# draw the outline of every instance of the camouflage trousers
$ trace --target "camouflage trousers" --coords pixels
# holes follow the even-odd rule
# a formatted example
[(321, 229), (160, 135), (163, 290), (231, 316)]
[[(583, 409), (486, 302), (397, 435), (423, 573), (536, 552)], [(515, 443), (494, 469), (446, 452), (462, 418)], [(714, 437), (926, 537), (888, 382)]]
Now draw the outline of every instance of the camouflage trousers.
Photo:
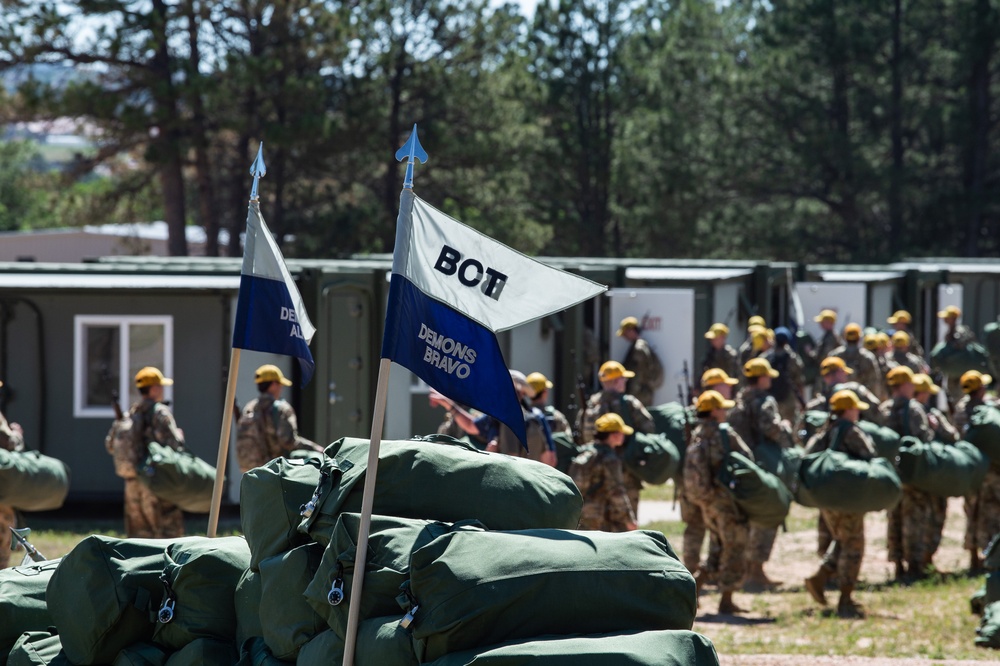
[[(677, 499), (679, 504), (681, 518), (685, 525), (682, 544), (682, 561), (692, 574), (700, 568), (706, 571), (713, 572), (718, 571), (721, 548), (721, 543), (717, 534), (707, 528), (706, 520), (701, 505), (688, 500), (683, 492), (678, 492)], [(701, 552), (706, 532), (709, 536), (709, 548), (706, 563), (701, 563)]]
[(745, 552), (750, 536), (750, 529), (745, 515), (740, 512), (729, 498), (725, 497), (720, 501), (699, 505), (708, 528), (718, 539), (721, 547), (718, 570), (718, 583), (721, 592), (732, 592), (738, 588), (744, 575), (747, 562)]
[(769, 561), (776, 537), (778, 528), (764, 528), (751, 524), (750, 528), (749, 547), (745, 556), (750, 563), (764, 563)]
[(145, 486), (136, 479), (125, 479), (124, 518), (126, 536), (130, 538), (172, 538), (184, 536), (183, 512), (174, 505), (159, 499)]
[(0, 569), (8, 567), (10, 562), (12, 551), (11, 552), (12, 537), (9, 529), (16, 526), (16, 514), (14, 508), (8, 505), (0, 505)]
[(934, 526), (934, 496), (904, 484), (902, 498), (899, 504), (889, 512), (887, 539), (888, 559), (893, 562), (906, 562), (909, 568), (915, 571), (922, 569), (932, 552)]
[(928, 551), (926, 555), (928, 562), (937, 551), (940, 545), (943, 535), (943, 531), (947, 516), (948, 498), (935, 496), (932, 497), (931, 506), (932, 520), (929, 534)]
[(638, 509), (640, 494), (642, 487), (642, 481), (627, 469), (623, 469), (623, 478), (629, 500), (633, 512), (638, 519)]
[(994, 535), (1000, 532), (1000, 469), (995, 462), (990, 467), (977, 493), (965, 497), (965, 511), (967, 518), (967, 524), (965, 536), (965, 549), (981, 551), (987, 546)]
[(821, 519), (828, 528), (833, 538), (834, 547), (824, 555), (822, 566), (830, 571), (836, 571), (841, 586), (853, 586), (858, 578), (865, 548), (864, 533), (864, 514), (821, 510)]

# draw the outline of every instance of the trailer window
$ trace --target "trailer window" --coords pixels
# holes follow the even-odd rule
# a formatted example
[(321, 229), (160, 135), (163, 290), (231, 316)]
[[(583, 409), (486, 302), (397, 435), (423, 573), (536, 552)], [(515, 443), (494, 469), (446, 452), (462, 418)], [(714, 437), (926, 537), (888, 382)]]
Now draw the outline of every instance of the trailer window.
[[(161, 369), (167, 377), (172, 376), (172, 316), (113, 316), (79, 315), (75, 317), (74, 352), (74, 416), (79, 417), (113, 418), (112, 398), (115, 393), (123, 410), (140, 397), (132, 382), (136, 372), (143, 367), (152, 365)], [(172, 391), (171, 387), (165, 387), (165, 397), (170, 400)]]

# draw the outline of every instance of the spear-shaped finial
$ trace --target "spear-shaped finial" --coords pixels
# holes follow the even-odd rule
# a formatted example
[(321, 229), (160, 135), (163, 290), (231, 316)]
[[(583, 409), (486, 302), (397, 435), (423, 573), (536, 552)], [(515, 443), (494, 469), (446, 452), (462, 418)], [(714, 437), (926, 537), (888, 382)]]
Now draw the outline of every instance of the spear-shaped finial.
[(427, 154), (419, 143), (416, 124), (414, 124), (410, 138), (395, 154), (397, 161), (407, 160), (407, 167), (403, 185), (403, 189), (412, 189), (413, 185), (413, 168), (415, 160), (425, 164), (428, 159)]
[(250, 173), (253, 177), (252, 187), (250, 197), (250, 201), (259, 201), (258, 190), (258, 183), (260, 178), (266, 174), (266, 167), (263, 156), (263, 143), (261, 142), (255, 159), (250, 169)]

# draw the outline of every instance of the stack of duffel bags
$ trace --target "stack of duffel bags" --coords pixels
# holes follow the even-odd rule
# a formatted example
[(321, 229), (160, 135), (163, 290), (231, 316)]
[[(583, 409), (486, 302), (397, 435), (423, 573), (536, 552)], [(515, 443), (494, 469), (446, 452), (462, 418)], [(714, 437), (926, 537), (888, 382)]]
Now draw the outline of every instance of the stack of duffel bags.
[(976, 646), (987, 648), (1000, 649), (1000, 533), (992, 539), (984, 553), (983, 566), (987, 571), (985, 584), (973, 596), (971, 600), (972, 612), (982, 616), (975, 641)]
[[(709, 640), (691, 631), (696, 610), (695, 583), (661, 533), (644, 531), (621, 534), (575, 531), (583, 501), (571, 478), (541, 463), (482, 451), (447, 437), (434, 436), (412, 440), (382, 441), (353, 663), (377, 666), (496, 664), (524, 663), (527, 657), (544, 664), (719, 664)], [(344, 438), (328, 446), (324, 460), (276, 460), (245, 474), (241, 488), (242, 524), (251, 550), (250, 567), (237, 588), (237, 621), (243, 663), (257, 665), (341, 663), (345, 644), (369, 445), (368, 439)]]
[(244, 538), (118, 539), (96, 535), (85, 538), (63, 559), (17, 567), (0, 572), (0, 663), (15, 666), (104, 664), (118, 666), (193, 666), (203, 664), (233, 664), (238, 660), (234, 595), (237, 584), (250, 562), (250, 552)]

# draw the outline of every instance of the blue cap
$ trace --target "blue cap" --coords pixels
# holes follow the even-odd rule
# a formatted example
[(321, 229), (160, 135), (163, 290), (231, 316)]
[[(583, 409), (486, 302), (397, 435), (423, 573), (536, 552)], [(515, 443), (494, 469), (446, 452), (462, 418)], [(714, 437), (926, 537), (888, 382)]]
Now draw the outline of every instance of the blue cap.
[(776, 344), (787, 344), (791, 341), (792, 337), (790, 330), (784, 326), (774, 329), (775, 339)]

